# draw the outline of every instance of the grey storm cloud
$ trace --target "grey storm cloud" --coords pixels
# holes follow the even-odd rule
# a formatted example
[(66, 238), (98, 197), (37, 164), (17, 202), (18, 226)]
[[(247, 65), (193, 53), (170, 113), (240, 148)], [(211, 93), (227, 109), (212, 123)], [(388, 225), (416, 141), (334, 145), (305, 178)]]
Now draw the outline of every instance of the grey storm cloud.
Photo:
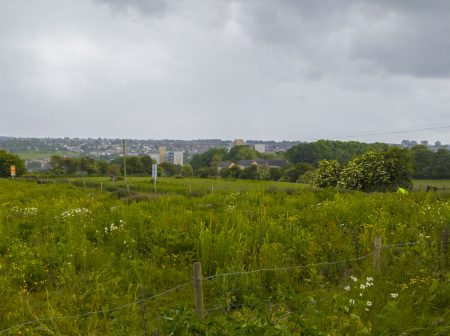
[[(302, 61), (301, 71), (306, 78), (315, 79), (326, 73), (335, 72), (347, 61), (353, 67), (362, 67), (361, 71), (369, 71), (424, 77), (450, 77), (450, 40), (447, 33), (450, 29), (450, 1), (442, 0), (400, 0), (396, 1), (384, 0), (322, 0), (276, 0), (209, 0), (199, 2), (206, 6), (223, 8), (224, 4), (233, 4), (239, 7), (239, 13), (235, 19), (244, 33), (248, 35), (254, 43), (263, 43), (276, 54), (281, 57), (294, 55)], [(113, 9), (126, 11), (130, 7), (148, 16), (169, 15), (176, 11), (178, 1), (156, 0), (92, 0), (97, 3), (108, 4)]]
[(131, 8), (137, 10), (146, 15), (154, 16), (163, 15), (166, 11), (168, 7), (167, 1), (161, 0), (92, 0), (96, 3), (109, 5), (113, 10), (118, 11), (126, 11)]
[(442, 122), (449, 123), (450, 97), (450, 39), (445, 37), (450, 28), (450, 1), (388, 0), (78, 0), (0, 1), (0, 117), (7, 117), (7, 123), (0, 123), (0, 135), (83, 136), (178, 138), (231, 138), (308, 139), (373, 131)]

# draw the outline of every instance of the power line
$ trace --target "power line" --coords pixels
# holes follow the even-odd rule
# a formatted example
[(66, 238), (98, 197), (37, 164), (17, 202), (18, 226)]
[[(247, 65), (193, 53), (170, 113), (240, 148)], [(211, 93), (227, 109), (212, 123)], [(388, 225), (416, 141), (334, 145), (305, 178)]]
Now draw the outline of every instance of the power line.
[(392, 129), (377, 131), (369, 132), (356, 133), (349, 135), (340, 135), (326, 136), (319, 138), (309, 138), (308, 140), (310, 141), (322, 139), (337, 138), (345, 138), (362, 137), (367, 136), (388, 135), (395, 134), (408, 133), (418, 131), (429, 130), (446, 129), (450, 129), (450, 124), (432, 124), (434, 125), (422, 126), (415, 126), (403, 128)]

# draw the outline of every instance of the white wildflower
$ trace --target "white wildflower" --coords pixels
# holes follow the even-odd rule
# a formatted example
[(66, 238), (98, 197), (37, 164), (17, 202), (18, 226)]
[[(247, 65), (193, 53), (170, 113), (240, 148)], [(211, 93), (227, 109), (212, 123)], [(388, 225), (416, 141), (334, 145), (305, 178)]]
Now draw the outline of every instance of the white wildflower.
[(350, 291), (351, 287), (350, 289), (350, 286), (346, 286), (343, 288), (347, 291)]
[(353, 276), (350, 276), (350, 277), (355, 283), (357, 280), (357, 278)]
[(398, 293), (390, 293), (390, 296), (395, 299), (396, 298), (398, 297)]
[(372, 302), (368, 300), (366, 303), (366, 305), (370, 307), (371, 305), (372, 307)]

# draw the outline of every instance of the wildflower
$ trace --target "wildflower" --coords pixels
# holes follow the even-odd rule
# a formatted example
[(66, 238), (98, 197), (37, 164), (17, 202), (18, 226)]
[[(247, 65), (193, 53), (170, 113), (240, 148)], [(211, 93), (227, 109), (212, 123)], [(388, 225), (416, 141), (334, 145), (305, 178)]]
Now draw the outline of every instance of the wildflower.
[(350, 286), (346, 286), (343, 288), (347, 291), (350, 291), (351, 287), (350, 289)]
[(350, 276), (350, 277), (355, 283), (357, 280), (357, 278), (353, 276)]
[(344, 310), (345, 312), (349, 312), (349, 308), (346, 306), (344, 306)]
[(390, 296), (395, 299), (396, 298), (398, 297), (398, 293), (390, 293)]
[(359, 296), (362, 297), (363, 295), (363, 293), (359, 293)]
[(361, 284), (360, 287), (361, 290), (363, 290), (367, 287), (363, 284)]
[(367, 308), (364, 309), (367, 311), (369, 311), (369, 309)]
[(371, 277), (367, 277), (366, 280), (368, 282), (373, 282), (373, 278)]
[(372, 302), (368, 300), (366, 303), (366, 305), (370, 307), (371, 305), (372, 307)]
[(355, 304), (355, 300), (354, 299), (350, 299), (349, 302), (350, 304), (354, 305)]

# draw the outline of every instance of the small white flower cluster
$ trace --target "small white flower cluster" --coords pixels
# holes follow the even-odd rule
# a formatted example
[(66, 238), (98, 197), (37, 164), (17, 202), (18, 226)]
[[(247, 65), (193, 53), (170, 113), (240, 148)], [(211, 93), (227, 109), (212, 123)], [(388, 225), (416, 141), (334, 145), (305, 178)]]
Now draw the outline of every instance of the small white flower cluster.
[(396, 299), (398, 297), (398, 293), (390, 293), (390, 297)]
[(238, 192), (234, 193), (232, 193), (225, 196), (226, 205), (226, 209), (229, 210), (234, 210), (236, 207), (238, 199), (238, 196), (241, 194)]
[[(363, 297), (363, 291), (368, 288), (374, 286), (374, 281), (373, 277), (366, 277), (365, 281), (363, 280), (359, 285), (355, 283), (355, 289), (358, 289), (362, 291), (359, 294), (360, 297)], [(365, 310), (369, 312), (369, 308), (366, 307), (372, 307), (372, 302), (368, 300), (366, 302), (366, 306)], [(358, 282), (358, 278), (354, 276), (350, 276), (350, 278), (354, 283)], [(355, 305), (356, 301), (352, 298), (348, 300), (351, 305)], [(347, 291), (349, 291), (353, 288), (349, 285), (348, 285), (343, 288)], [(345, 305), (344, 310), (349, 313), (349, 308)]]
[(73, 217), (76, 215), (82, 214), (86, 214), (90, 213), (90, 210), (85, 208), (76, 208), (71, 210), (65, 211), (61, 214), (61, 216), (63, 219), (66, 218)]
[[(107, 225), (104, 229), (105, 233), (107, 234), (111, 232), (118, 231), (122, 231), (124, 227), (123, 228), (124, 222), (125, 221), (121, 220), (119, 221), (119, 225), (115, 225), (114, 223), (111, 223), (109, 227)], [(124, 243), (126, 243), (125, 241)]]
[(36, 215), (38, 211), (38, 209), (34, 207), (19, 208), (18, 206), (15, 206), (10, 209), (10, 212), (15, 214), (27, 216)]

